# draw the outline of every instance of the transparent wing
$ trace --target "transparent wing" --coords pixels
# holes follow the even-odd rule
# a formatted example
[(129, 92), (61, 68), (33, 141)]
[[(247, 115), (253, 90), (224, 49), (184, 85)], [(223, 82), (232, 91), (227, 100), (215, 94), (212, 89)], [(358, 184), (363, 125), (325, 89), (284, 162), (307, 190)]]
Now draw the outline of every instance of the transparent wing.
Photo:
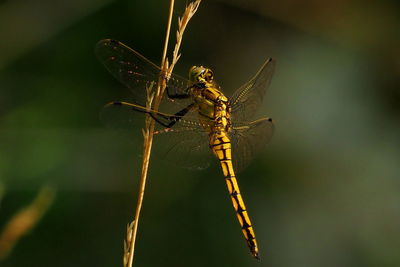
[[(141, 105), (145, 105), (146, 95), (146, 87), (149, 87), (151, 83), (157, 84), (160, 76), (160, 68), (156, 65), (137, 52), (120, 42), (112, 39), (106, 39), (99, 41), (95, 47), (95, 52), (98, 58), (111, 74), (118, 80), (126, 86), (131, 89), (134, 96), (134, 102)], [(190, 83), (188, 80), (173, 74), (170, 78), (167, 85), (169, 90), (172, 94), (182, 94), (187, 93)], [(167, 97), (163, 97), (164, 101), (169, 101), (182, 106), (186, 104), (185, 101), (173, 101)]]
[(237, 121), (251, 121), (253, 118), (257, 110), (262, 102), (267, 89), (269, 87), (274, 72), (275, 64), (275, 59), (269, 58), (253, 78), (245, 84), (240, 87), (233, 95), (230, 99), (230, 103), (232, 108), (232, 120)]
[(263, 118), (246, 124), (240, 125), (235, 125), (232, 129), (229, 134), (231, 139), (232, 145), (232, 159), (235, 172), (239, 172), (246, 168), (252, 159), (262, 150), (272, 137), (274, 130), (274, 125), (271, 119), (267, 118)]
[[(106, 105), (101, 111), (100, 118), (105, 124), (109, 126), (125, 133), (130, 133), (133, 131), (140, 131), (144, 124), (144, 113), (152, 114), (153, 118), (162, 123), (167, 123), (171, 121), (167, 118), (173, 118), (177, 121), (171, 128), (167, 128), (161, 124), (157, 122), (154, 140), (154, 150), (156, 154), (174, 165), (190, 169), (203, 169), (208, 167), (212, 156), (211, 152), (209, 148), (208, 134), (204, 129), (205, 125), (201, 125), (199, 121), (195, 117), (197, 111), (191, 111), (187, 114), (183, 116), (177, 116), (174, 114), (170, 114), (148, 110), (144, 107), (139, 105), (122, 102), (113, 102)], [(117, 105), (114, 103), (123, 103)]]
[(155, 146), (154, 146), (156, 154), (170, 162), (176, 166), (182, 167), (193, 170), (201, 170), (209, 167), (211, 160), (215, 160), (209, 147), (208, 133), (206, 132), (198, 126), (186, 126), (180, 125), (179, 127), (175, 127), (156, 132), (154, 139)]

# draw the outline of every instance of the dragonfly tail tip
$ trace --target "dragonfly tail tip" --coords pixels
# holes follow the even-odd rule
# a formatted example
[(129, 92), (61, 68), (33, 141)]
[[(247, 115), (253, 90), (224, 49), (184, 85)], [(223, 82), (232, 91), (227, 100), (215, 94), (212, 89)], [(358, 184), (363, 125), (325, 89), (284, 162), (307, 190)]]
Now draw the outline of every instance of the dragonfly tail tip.
[(257, 261), (261, 261), (261, 259), (258, 252), (257, 252), (253, 254), (253, 256)]

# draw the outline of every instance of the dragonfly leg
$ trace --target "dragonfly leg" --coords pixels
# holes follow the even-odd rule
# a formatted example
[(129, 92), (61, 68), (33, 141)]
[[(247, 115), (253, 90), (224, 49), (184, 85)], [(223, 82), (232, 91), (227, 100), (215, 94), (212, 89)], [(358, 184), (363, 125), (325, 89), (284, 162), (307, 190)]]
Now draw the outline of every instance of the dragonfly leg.
[[(170, 128), (182, 118), (188, 112), (194, 107), (194, 102), (183, 109), (179, 111), (172, 116), (168, 116), (161, 114), (156, 114), (149, 112), (150, 116), (160, 124), (167, 128)], [(161, 117), (171, 122), (168, 123), (163, 122), (158, 118), (156, 116), (156, 115)]]
[(166, 90), (168, 98), (173, 99), (186, 99), (190, 97), (191, 97), (191, 95), (187, 93), (178, 94), (174, 94), (170, 93), (169, 88), (167, 85)]
[[(192, 109), (194, 108), (195, 104), (193, 103), (184, 108), (173, 115), (163, 114), (163, 113), (147, 109), (144, 107), (139, 105), (121, 101), (115, 101), (107, 104), (106, 106), (125, 106), (130, 108), (133, 110), (144, 113), (148, 114), (157, 122), (161, 125), (167, 128), (170, 128)], [(167, 121), (162, 121), (165, 120)]]

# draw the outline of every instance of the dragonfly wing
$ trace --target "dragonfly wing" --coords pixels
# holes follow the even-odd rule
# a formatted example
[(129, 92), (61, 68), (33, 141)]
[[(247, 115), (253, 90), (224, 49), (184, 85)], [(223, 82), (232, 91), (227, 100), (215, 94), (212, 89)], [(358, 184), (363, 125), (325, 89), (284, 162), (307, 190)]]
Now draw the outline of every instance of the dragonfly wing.
[[(118, 80), (126, 86), (131, 89), (134, 95), (134, 102), (144, 106), (146, 98), (146, 87), (149, 87), (152, 83), (157, 84), (159, 80), (161, 71), (159, 67), (137, 52), (120, 42), (112, 39), (105, 39), (98, 42), (95, 48), (95, 52), (98, 58), (111, 74)], [(190, 83), (188, 80), (177, 75), (172, 74), (168, 81), (167, 85), (170, 91), (176, 94), (182, 94), (186, 93)], [(168, 97), (164, 97), (164, 99), (169, 100)], [(172, 101), (173, 102), (182, 102), (180, 101)]]
[(241, 121), (251, 121), (257, 110), (262, 102), (267, 89), (269, 87), (274, 72), (275, 64), (275, 59), (269, 58), (263, 65), (254, 77), (249, 81), (240, 87), (233, 95), (230, 99), (230, 103), (232, 108), (232, 120)]
[(274, 130), (274, 125), (271, 119), (267, 118), (263, 118), (246, 124), (240, 125), (235, 125), (229, 134), (231, 139), (232, 145), (232, 159), (234, 168), (236, 172), (239, 172), (247, 167), (251, 160), (262, 150), (272, 137)]
[(169, 162), (176, 166), (183, 167), (192, 170), (201, 170), (209, 167), (211, 160), (214, 158), (209, 147), (208, 133), (201, 127), (193, 125), (194, 126), (187, 126), (173, 127), (165, 131), (156, 132), (154, 139), (156, 154), (165, 159)]
[[(212, 155), (209, 147), (208, 134), (197, 118), (196, 111), (190, 111), (183, 116), (177, 116), (174, 114), (170, 114), (149, 110), (140, 105), (123, 102), (111, 102), (104, 107), (101, 112), (100, 118), (106, 125), (129, 134), (133, 131), (138, 131), (138, 129), (144, 125), (144, 116), (139, 115), (146, 113), (151, 115), (157, 121), (155, 125), (154, 148), (156, 154), (170, 162), (174, 165), (190, 169), (203, 169), (209, 166)], [(173, 118), (177, 121), (171, 128), (167, 128), (160, 123), (167, 124), (173, 120), (168, 118)]]

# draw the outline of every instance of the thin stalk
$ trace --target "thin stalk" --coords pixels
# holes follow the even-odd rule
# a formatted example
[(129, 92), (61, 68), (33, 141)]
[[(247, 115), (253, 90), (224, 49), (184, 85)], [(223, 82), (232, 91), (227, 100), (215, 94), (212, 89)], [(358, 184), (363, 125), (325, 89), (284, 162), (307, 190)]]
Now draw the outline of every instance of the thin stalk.
[[(158, 110), (167, 82), (174, 67), (180, 56), (179, 51), (184, 32), (188, 22), (197, 10), (201, 0), (197, 0), (187, 6), (183, 15), (178, 22), (177, 40), (175, 46), (171, 66), (169, 66), (167, 57), (166, 57), (171, 26), (174, 4), (174, 0), (170, 0), (170, 5), (167, 28), (161, 64), (160, 68), (161, 70), (160, 76), (155, 93), (155, 97), (154, 98), (153, 83), (147, 90), (147, 100), (146, 104), (147, 108), (153, 107), (153, 110)], [(128, 227), (127, 232), (127, 238), (125, 242), (124, 267), (131, 267), (134, 259), (134, 250), (140, 214), (143, 201), (147, 176), (155, 126), (155, 121), (148, 115), (146, 115), (145, 124), (145, 128), (142, 130), (144, 139), (143, 155), (142, 168), (137, 203), (134, 220)]]
[[(137, 233), (139, 219), (144, 197), (146, 183), (148, 171), (149, 162), (151, 153), (151, 149), (153, 141), (154, 127), (155, 123), (149, 115), (146, 115), (145, 125), (145, 129), (143, 130), (144, 142), (143, 156), (142, 167), (137, 203), (134, 220), (133, 222), (131, 238), (129, 246), (129, 257), (128, 262), (126, 266), (131, 267), (133, 263), (134, 255), (134, 250)], [(166, 52), (167, 54), (169, 36), (170, 32), (172, 18), (174, 5), (174, 0), (170, 0), (170, 5), (167, 28), (162, 58), (161, 69), (162, 71), (165, 70)], [(159, 98), (162, 85), (160, 84), (161, 78), (157, 86), (157, 98)], [(153, 98), (148, 95), (147, 107), (151, 106)], [(154, 109), (157, 111), (160, 100), (157, 99)]]

